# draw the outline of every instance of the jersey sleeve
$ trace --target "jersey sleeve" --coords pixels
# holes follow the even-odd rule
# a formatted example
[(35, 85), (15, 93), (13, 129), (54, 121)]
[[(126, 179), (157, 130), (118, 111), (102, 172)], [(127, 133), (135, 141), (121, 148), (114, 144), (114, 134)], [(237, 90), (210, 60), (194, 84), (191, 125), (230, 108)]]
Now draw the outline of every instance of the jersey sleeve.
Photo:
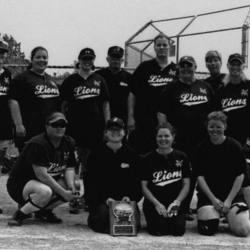
[(69, 101), (69, 98), (68, 93), (69, 95), (68, 83), (69, 79), (68, 81), (69, 78), (67, 77), (62, 83), (59, 90), (60, 90), (60, 97), (61, 101)]
[(103, 102), (108, 101), (109, 101), (109, 97), (110, 99), (108, 88), (105, 80), (100, 75), (101, 79), (101, 98)]
[(183, 157), (183, 163), (182, 174), (182, 178), (190, 178), (191, 176), (191, 166), (187, 156), (184, 154)]
[(168, 109), (172, 106), (170, 105), (171, 103), (171, 85), (173, 84), (168, 84), (163, 90), (161, 94), (160, 95), (159, 99), (157, 103), (157, 108), (156, 106), (157, 112), (159, 112), (165, 114), (167, 117), (168, 115)]
[(143, 63), (141, 63), (135, 70), (131, 76), (129, 80), (129, 86), (128, 84), (129, 90), (129, 92), (133, 93), (133, 95), (137, 96), (137, 95), (139, 91), (139, 84), (138, 84), (140, 80), (141, 75), (143, 74), (142, 69), (142, 67)]
[(151, 177), (151, 174), (149, 161), (149, 157), (150, 156), (146, 155), (142, 157), (140, 161), (140, 177), (141, 181), (149, 181)]
[(31, 145), (30, 143), (30, 147), (28, 151), (27, 158), (27, 163), (30, 164), (34, 164), (45, 167), (49, 167), (50, 166), (49, 162), (50, 162), (48, 153), (45, 147), (41, 144), (36, 143), (32, 143)]
[(8, 94), (8, 98), (11, 99), (18, 101), (20, 101), (20, 97), (24, 96), (23, 95), (24, 85), (25, 79), (22, 75), (18, 75), (13, 79), (11, 81)]
[(76, 163), (75, 148), (75, 144), (76, 146), (74, 139), (69, 137), (69, 157), (66, 162), (66, 167), (68, 168), (72, 167), (76, 167), (77, 164)]

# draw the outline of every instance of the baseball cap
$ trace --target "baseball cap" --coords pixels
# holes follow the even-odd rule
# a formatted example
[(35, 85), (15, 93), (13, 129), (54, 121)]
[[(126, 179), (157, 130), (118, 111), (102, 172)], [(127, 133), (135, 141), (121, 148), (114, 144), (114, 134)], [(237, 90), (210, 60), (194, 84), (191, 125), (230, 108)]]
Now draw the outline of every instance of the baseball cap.
[(121, 47), (117, 46), (113, 46), (109, 48), (108, 51), (108, 55), (112, 56), (116, 56), (123, 57), (124, 53), (124, 51)]
[(181, 57), (178, 64), (182, 63), (183, 62), (188, 62), (196, 65), (195, 59), (191, 56), (184, 56), (182, 57)]
[(90, 48), (85, 48), (81, 50), (79, 55), (78, 58), (79, 59), (85, 57), (90, 57), (95, 58), (96, 56), (94, 50)]
[(107, 121), (106, 128), (108, 131), (110, 128), (117, 129), (124, 129), (125, 127), (123, 120), (119, 118), (115, 117), (112, 118)]
[(0, 52), (8, 52), (9, 48), (8, 43), (1, 38), (0, 39)]
[(59, 112), (55, 112), (53, 113), (47, 117), (46, 122), (46, 124), (51, 124), (59, 120), (64, 120), (67, 124), (68, 122), (65, 117), (63, 113)]
[(232, 60), (237, 60), (241, 62), (241, 63), (245, 63), (243, 62), (245, 61), (243, 56), (241, 54), (237, 53), (230, 55), (228, 61), (229, 62), (234, 61)]
[(212, 57), (216, 57), (217, 58), (222, 62), (222, 58), (220, 53), (218, 51), (214, 50), (211, 50), (207, 52), (205, 56), (205, 60), (206, 62), (208, 58)]

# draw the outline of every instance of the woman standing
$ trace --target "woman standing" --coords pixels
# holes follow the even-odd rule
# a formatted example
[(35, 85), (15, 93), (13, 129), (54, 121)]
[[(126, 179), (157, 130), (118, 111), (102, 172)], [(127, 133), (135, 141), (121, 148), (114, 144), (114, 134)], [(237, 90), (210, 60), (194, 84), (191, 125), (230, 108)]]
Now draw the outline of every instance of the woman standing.
[(228, 62), (227, 66), (229, 71), (229, 75), (227, 75), (223, 81), (223, 85), (217, 90), (216, 95), (216, 110), (220, 110), (224, 112), (228, 117), (228, 128), (225, 134), (235, 139), (241, 143), (241, 145), (245, 145), (247, 139), (250, 135), (250, 95), (249, 91), (250, 85), (250, 81), (246, 77), (243, 71), (245, 66), (244, 61), (244, 57), (241, 55), (236, 53), (229, 56)]
[(159, 98), (160, 94), (165, 86), (177, 78), (177, 67), (175, 63), (169, 61), (170, 40), (165, 34), (159, 34), (154, 39), (154, 50), (157, 58), (142, 62), (133, 73), (129, 86), (128, 109), (128, 120), (127, 125), (129, 130), (133, 131), (130, 142), (132, 147), (136, 149), (140, 154), (144, 154), (154, 149), (155, 145), (154, 131), (157, 126), (156, 105)]
[(249, 216), (249, 212), (243, 194), (239, 193), (243, 183), (244, 175), (246, 172), (246, 160), (244, 156), (243, 149), (237, 141), (230, 137), (226, 137), (224, 133), (227, 128), (227, 118), (222, 111), (209, 113), (207, 121), (207, 130), (210, 138), (205, 140), (197, 147), (194, 158), (194, 165), (198, 178), (197, 177), (198, 185), (198, 209), (197, 213), (198, 219), (198, 230), (201, 235), (212, 235), (216, 233), (219, 225), (219, 219), (221, 214), (225, 215), (230, 229), (235, 236), (246, 237), (250, 231)]
[(148, 230), (150, 234), (158, 236), (167, 235), (182, 236), (185, 232), (185, 226), (186, 222), (185, 217), (185, 212), (181, 204), (189, 192), (190, 178), (190, 165), (186, 155), (183, 153), (172, 148), (172, 146), (175, 136), (172, 126), (168, 123), (157, 128), (157, 133), (156, 140), (158, 147), (156, 150), (149, 153), (142, 158), (142, 175), (141, 179), (142, 189), (145, 199), (143, 205), (143, 210), (146, 218)]
[(53, 78), (45, 72), (48, 65), (48, 53), (46, 49), (40, 46), (32, 49), (31, 56), (32, 68), (16, 76), (10, 84), (9, 97), (10, 107), (16, 130), (16, 146), (21, 150), (26, 142), (33, 137), (45, 131), (44, 124), (47, 115), (59, 109), (59, 90)]

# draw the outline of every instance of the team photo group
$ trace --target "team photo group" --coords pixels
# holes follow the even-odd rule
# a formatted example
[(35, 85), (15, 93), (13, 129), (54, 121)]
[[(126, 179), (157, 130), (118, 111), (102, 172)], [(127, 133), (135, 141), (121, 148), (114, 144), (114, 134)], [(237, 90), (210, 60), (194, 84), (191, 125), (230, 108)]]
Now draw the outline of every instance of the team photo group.
[[(77, 214), (82, 207), (88, 215), (87, 222), (89, 228), (98, 233), (128, 235), (139, 232), (141, 227), (141, 214), (145, 214), (146, 230), (150, 235), (159, 236), (171, 235), (180, 237), (186, 233), (186, 221), (197, 220), (197, 230), (200, 235), (214, 236), (218, 230), (220, 222), (224, 220), (232, 234), (239, 237), (248, 237), (250, 230), (250, 179), (248, 161), (250, 164), (250, 82), (244, 73), (245, 59), (240, 53), (231, 54), (228, 58), (223, 58), (216, 48), (203, 55), (205, 64), (210, 74), (207, 79), (196, 79), (197, 64), (195, 58), (187, 52), (176, 64), (169, 59), (170, 43), (168, 36), (160, 33), (153, 39), (155, 58), (141, 62), (132, 74), (121, 67), (124, 61), (124, 49), (118, 46), (111, 46), (107, 52), (107, 67), (96, 70), (94, 65), (96, 54), (92, 48), (83, 48), (79, 53), (75, 72), (67, 76), (59, 86), (57, 80), (46, 73), (49, 57), (49, 51), (40, 45), (31, 51), (30, 64), (23, 72), (13, 77), (10, 71), (4, 64), (10, 47), (6, 41), (0, 39), (0, 166), (9, 148), (15, 146), (20, 154), (8, 174), (7, 189), (9, 195), (17, 204), (16, 212), (8, 219), (7, 226), (21, 226), (28, 219), (38, 220), (50, 223), (63, 223), (61, 219), (52, 210), (67, 202), (70, 212)], [(198, 196), (195, 208), (191, 208), (191, 204), (194, 194)], [(227, 73), (221, 73), (222, 62), (227, 65)], [(0, 207), (0, 212), (5, 213), (4, 209)], [(137, 204), (142, 201), (142, 207)]]

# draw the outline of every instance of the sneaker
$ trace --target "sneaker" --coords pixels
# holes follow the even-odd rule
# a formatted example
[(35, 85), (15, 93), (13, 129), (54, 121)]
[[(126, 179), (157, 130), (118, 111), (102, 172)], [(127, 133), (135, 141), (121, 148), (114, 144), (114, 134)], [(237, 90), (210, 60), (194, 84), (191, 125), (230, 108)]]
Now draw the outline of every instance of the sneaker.
[(8, 225), (11, 226), (21, 226), (24, 219), (28, 218), (29, 215), (27, 215), (23, 213), (19, 210), (17, 210), (14, 215), (13, 215), (11, 219), (8, 220)]
[(42, 210), (35, 212), (35, 218), (42, 221), (46, 222), (53, 223), (57, 224), (62, 223), (62, 220), (55, 215), (52, 211), (53, 210)]

